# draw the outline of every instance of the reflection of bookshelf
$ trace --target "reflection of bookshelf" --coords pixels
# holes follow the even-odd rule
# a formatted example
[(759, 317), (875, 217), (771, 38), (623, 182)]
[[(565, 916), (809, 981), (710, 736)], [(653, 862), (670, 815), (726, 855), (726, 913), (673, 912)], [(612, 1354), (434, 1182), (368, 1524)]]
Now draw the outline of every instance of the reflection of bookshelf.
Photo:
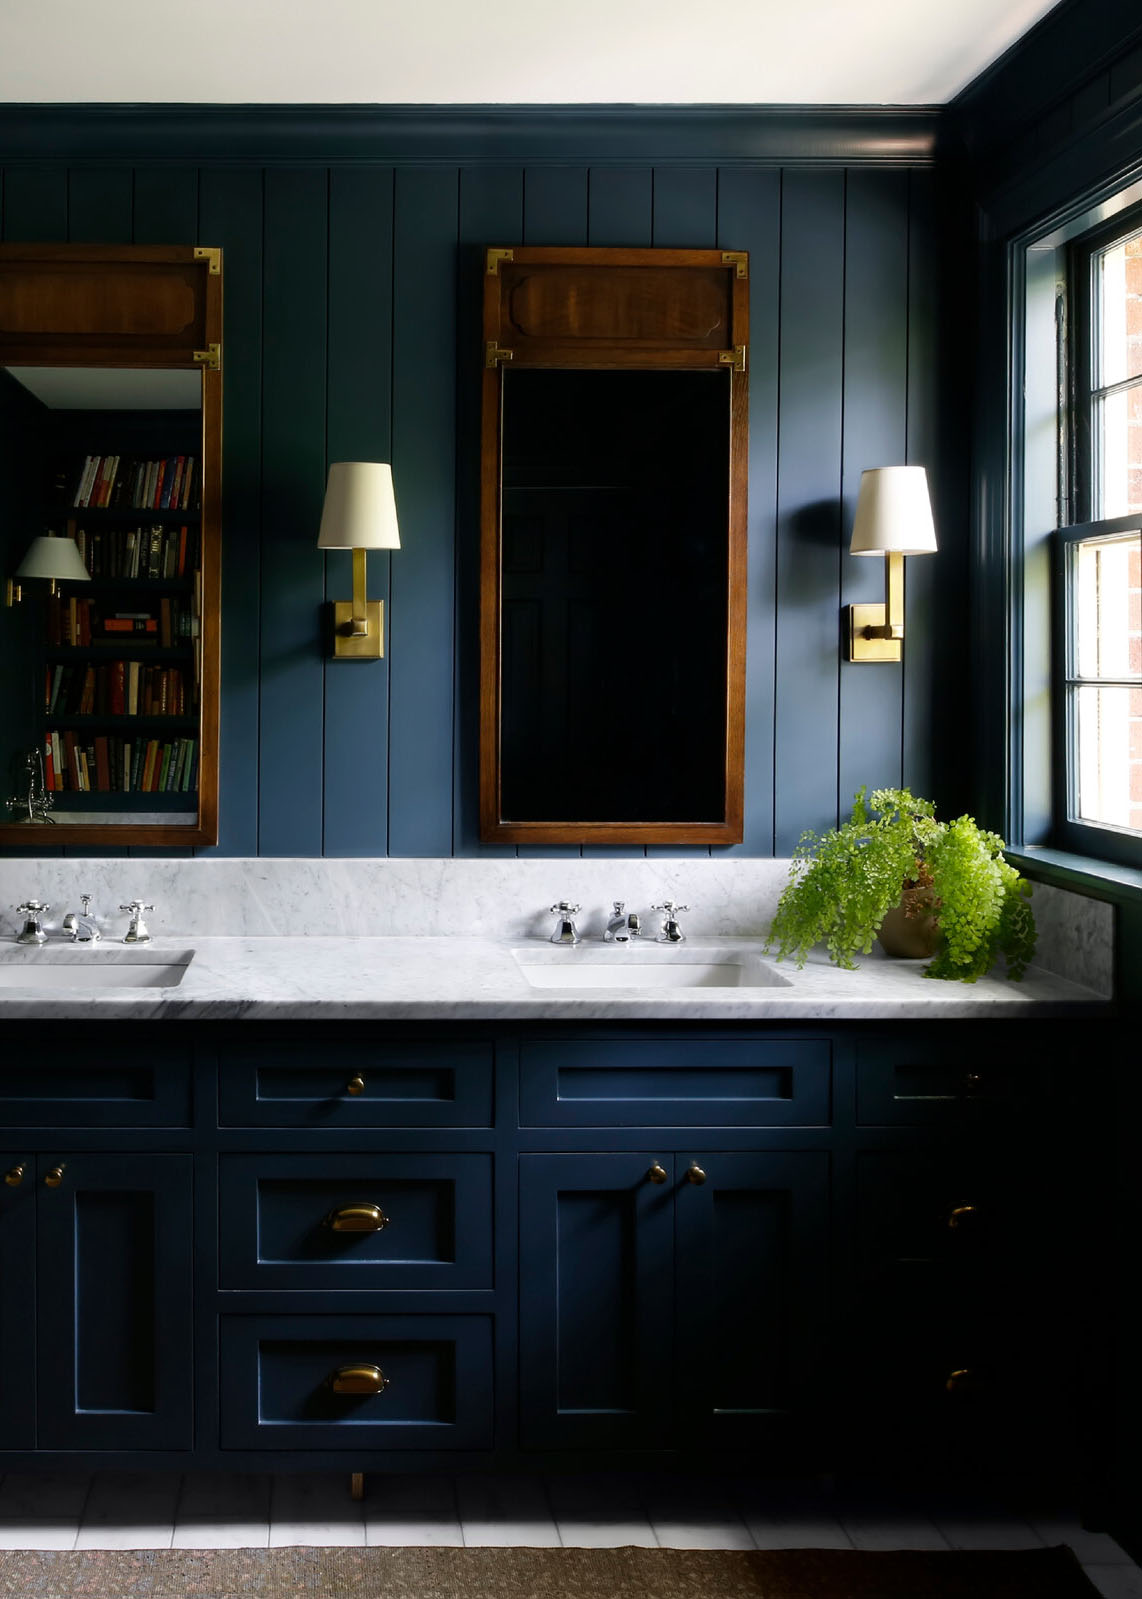
[(47, 602), (43, 671), (42, 732), (46, 784), (71, 809), (192, 809), (196, 807), (201, 683), (201, 566), (197, 468), (193, 455), (123, 456), (87, 454), (80, 467), (53, 472), (54, 521), (76, 544), (91, 581), (61, 584)]

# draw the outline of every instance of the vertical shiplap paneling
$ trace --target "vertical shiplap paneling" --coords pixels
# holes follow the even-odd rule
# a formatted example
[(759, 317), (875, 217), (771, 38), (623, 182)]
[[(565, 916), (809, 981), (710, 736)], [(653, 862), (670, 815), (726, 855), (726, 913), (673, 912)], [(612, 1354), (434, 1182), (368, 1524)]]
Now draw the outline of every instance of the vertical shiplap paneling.
[(130, 168), (105, 168), (83, 167), (70, 170), (68, 185), (68, 240), (72, 243), (131, 243), (133, 234), (133, 174)]
[(750, 409), (748, 519), (749, 533), (746, 683), (745, 804), (743, 843), (730, 851), (754, 856), (773, 853), (773, 762), (778, 378), (779, 354), (781, 173), (774, 171), (725, 169), (719, 175), (717, 244), (722, 248), (750, 252)]
[(222, 588), (219, 843), (198, 853), (244, 857), (258, 854), (260, 620), (261, 616), (261, 507), (263, 174), (257, 169), (213, 167), (201, 171), (197, 242), (223, 251), (223, 354)]
[[(333, 170), (330, 177), (327, 461), (391, 461), (392, 277), (393, 171), (389, 169), (358, 169)], [(382, 856), (387, 850), (389, 659), (387, 641), (382, 662), (325, 662), (323, 750), (324, 813), (323, 854), (334, 856)], [(326, 593), (329, 600), (347, 600), (352, 591), (352, 557), (348, 551), (331, 551), (326, 556)], [(391, 555), (376, 550), (367, 556), (368, 598), (384, 601), (387, 632)]]
[[(198, 174), (195, 168), (138, 168), (132, 175), (132, 237), (135, 244), (178, 245), (194, 245), (197, 241), (198, 209)], [(133, 857), (146, 856), (167, 858), (192, 855), (194, 851), (188, 848), (133, 846), (126, 852)]]
[[(873, 557), (853, 557), (847, 553), (862, 469), (906, 463), (908, 330), (908, 174), (857, 171), (847, 174), (844, 306), (844, 370), (841, 604), (878, 601), (884, 598), (885, 560)], [(845, 816), (856, 788), (900, 785), (903, 667), (896, 663), (849, 663), (841, 650), (838, 779), (838, 809)], [(907, 563), (909, 576), (921, 559)]]
[(6, 242), (44, 243), (65, 242), (68, 236), (68, 176), (66, 168), (59, 166), (17, 167), (6, 169), (4, 184), (4, 237)]
[[(716, 168), (654, 168), (652, 199), (652, 244), (658, 248), (714, 248), (717, 242), (718, 192)], [(709, 846), (646, 846), (646, 857), (710, 855)]]
[(710, 248), (715, 246), (717, 230), (717, 170), (708, 167), (686, 168), (659, 167), (654, 169), (652, 199), (652, 244), (658, 248)]
[(134, 203), (133, 207), (134, 239), (135, 244), (164, 245), (198, 244), (198, 173), (196, 168), (164, 167), (138, 168), (133, 175)]
[(777, 682), (775, 730), (775, 837), (777, 854), (790, 853), (803, 829), (832, 826), (836, 819), (839, 641), (839, 568), (844, 278), (844, 173), (837, 171), (786, 171), (782, 186), (781, 402), (779, 424)]
[(393, 560), (391, 591), (389, 854), (397, 856), (449, 856), (453, 847), (452, 793), (455, 487), (456, 253), (458, 218), (458, 173), (453, 169), (409, 169), (396, 173), (394, 225), (393, 464), (402, 521), (402, 551)]
[(455, 701), (455, 737), (453, 762), (454, 854), (514, 855), (513, 846), (485, 844), (479, 840), (479, 596), (481, 401), (483, 371), (482, 318), (485, 250), (490, 245), (511, 246), (524, 237), (524, 174), (520, 168), (464, 169), (460, 175), (457, 310), (458, 319), (456, 552)]
[(265, 180), (262, 467), (263, 481), (259, 854), (280, 856), (320, 855), (322, 842), (323, 664), (320, 647), (319, 607), (323, 599), (323, 560), (316, 547), (324, 483), (324, 462), (327, 305), (327, 172), (283, 168), (267, 171)]
[[(589, 174), (587, 168), (537, 168), (528, 170), (525, 176), (524, 242), (531, 245), (579, 247), (588, 244), (588, 200)], [(535, 857), (556, 858), (582, 856), (582, 847), (578, 845), (518, 845), (516, 852), (521, 858)]]
[[(907, 461), (928, 468), (938, 546), (956, 542), (953, 530), (941, 525), (938, 463), (936, 457), (936, 397), (932, 383), (937, 352), (938, 312), (937, 260), (932, 235), (934, 216), (932, 177), (930, 173), (909, 173), (909, 255), (908, 310), (909, 315)], [(935, 798), (932, 784), (931, 737), (933, 702), (933, 603), (942, 564), (950, 567), (956, 558), (950, 553), (906, 561), (906, 613), (902, 707), (902, 781), (918, 795)]]
[(524, 180), (524, 228), (523, 241), (526, 245), (580, 247), (588, 244), (588, 170), (583, 167), (538, 167), (526, 170)]
[(593, 247), (614, 246), (649, 246), (652, 238), (653, 192), (653, 171), (648, 168), (593, 167), (589, 173), (588, 207), (589, 221), (588, 243)]

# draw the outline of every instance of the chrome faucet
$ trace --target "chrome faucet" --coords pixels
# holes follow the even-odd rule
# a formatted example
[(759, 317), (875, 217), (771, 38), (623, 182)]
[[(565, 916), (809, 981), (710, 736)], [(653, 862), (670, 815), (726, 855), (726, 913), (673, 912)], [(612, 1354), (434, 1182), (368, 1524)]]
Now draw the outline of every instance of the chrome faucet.
[(685, 905), (678, 905), (670, 899), (659, 905), (652, 907), (653, 911), (665, 913), (661, 930), (656, 936), (656, 942), (676, 944), (685, 941), (685, 936), (676, 919), (676, 912), (687, 912), (689, 907)]
[(641, 936), (641, 921), (637, 911), (624, 916), (625, 903), (620, 901), (613, 902), (614, 913), (608, 923), (603, 936), (605, 941), (623, 943)]
[(81, 894), (82, 913), (68, 912), (63, 919), (62, 930), (70, 936), (72, 942), (100, 942), (101, 934), (95, 918), (90, 912), (91, 894)]
[(130, 912), (131, 920), (123, 939), (123, 943), (143, 943), (150, 942), (151, 936), (142, 919), (142, 913), (153, 911), (154, 906), (144, 904), (141, 900), (135, 899), (127, 905), (120, 905), (119, 910)]
[(580, 941), (580, 936), (576, 928), (573, 917), (579, 913), (581, 906), (565, 901), (560, 901), (550, 907), (550, 912), (559, 919), (556, 931), (550, 936), (550, 943), (566, 945), (577, 945)]
[(17, 911), (25, 916), (25, 926), (16, 936), (16, 942), (25, 945), (43, 945), (48, 939), (41, 925), (41, 918), (51, 908), (49, 904), (31, 899), (16, 907)]

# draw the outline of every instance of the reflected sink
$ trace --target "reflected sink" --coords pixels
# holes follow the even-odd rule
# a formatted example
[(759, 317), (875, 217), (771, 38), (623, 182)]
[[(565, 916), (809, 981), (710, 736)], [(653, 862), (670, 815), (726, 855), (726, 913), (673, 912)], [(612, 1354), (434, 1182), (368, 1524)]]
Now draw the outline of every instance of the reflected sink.
[(68, 945), (16, 946), (0, 951), (0, 990), (60, 990), (100, 992), (108, 989), (170, 987), (180, 984), (194, 955), (194, 949), (176, 951), (98, 944), (94, 948)]
[(570, 990), (654, 991), (778, 988), (791, 986), (791, 982), (753, 952), (712, 947), (639, 945), (632, 942), (624, 945), (518, 948), (511, 953), (527, 982), (535, 988)]

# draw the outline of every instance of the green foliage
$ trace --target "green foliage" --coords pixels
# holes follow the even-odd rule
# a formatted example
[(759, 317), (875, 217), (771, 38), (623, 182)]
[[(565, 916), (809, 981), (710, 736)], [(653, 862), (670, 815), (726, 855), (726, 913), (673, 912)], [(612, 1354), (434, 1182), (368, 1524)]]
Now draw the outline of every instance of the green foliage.
[(863, 786), (856, 794), (850, 821), (823, 834), (804, 833), (793, 856), (789, 883), (779, 903), (766, 946), (780, 959), (792, 957), (802, 966), (812, 946), (822, 942), (836, 965), (853, 970), (855, 953), (868, 953), (885, 914), (899, 902), (903, 888), (926, 888), (923, 908), (936, 914), (941, 944), (925, 975), (974, 982), (1003, 954), (1009, 978), (1020, 979), (1033, 953), (1036, 935), (1029, 899), (1032, 887), (1002, 858), (1003, 842), (997, 835), (980, 829), (968, 815), (943, 824), (935, 819), (933, 804), (902, 789), (875, 789), (867, 806)]

